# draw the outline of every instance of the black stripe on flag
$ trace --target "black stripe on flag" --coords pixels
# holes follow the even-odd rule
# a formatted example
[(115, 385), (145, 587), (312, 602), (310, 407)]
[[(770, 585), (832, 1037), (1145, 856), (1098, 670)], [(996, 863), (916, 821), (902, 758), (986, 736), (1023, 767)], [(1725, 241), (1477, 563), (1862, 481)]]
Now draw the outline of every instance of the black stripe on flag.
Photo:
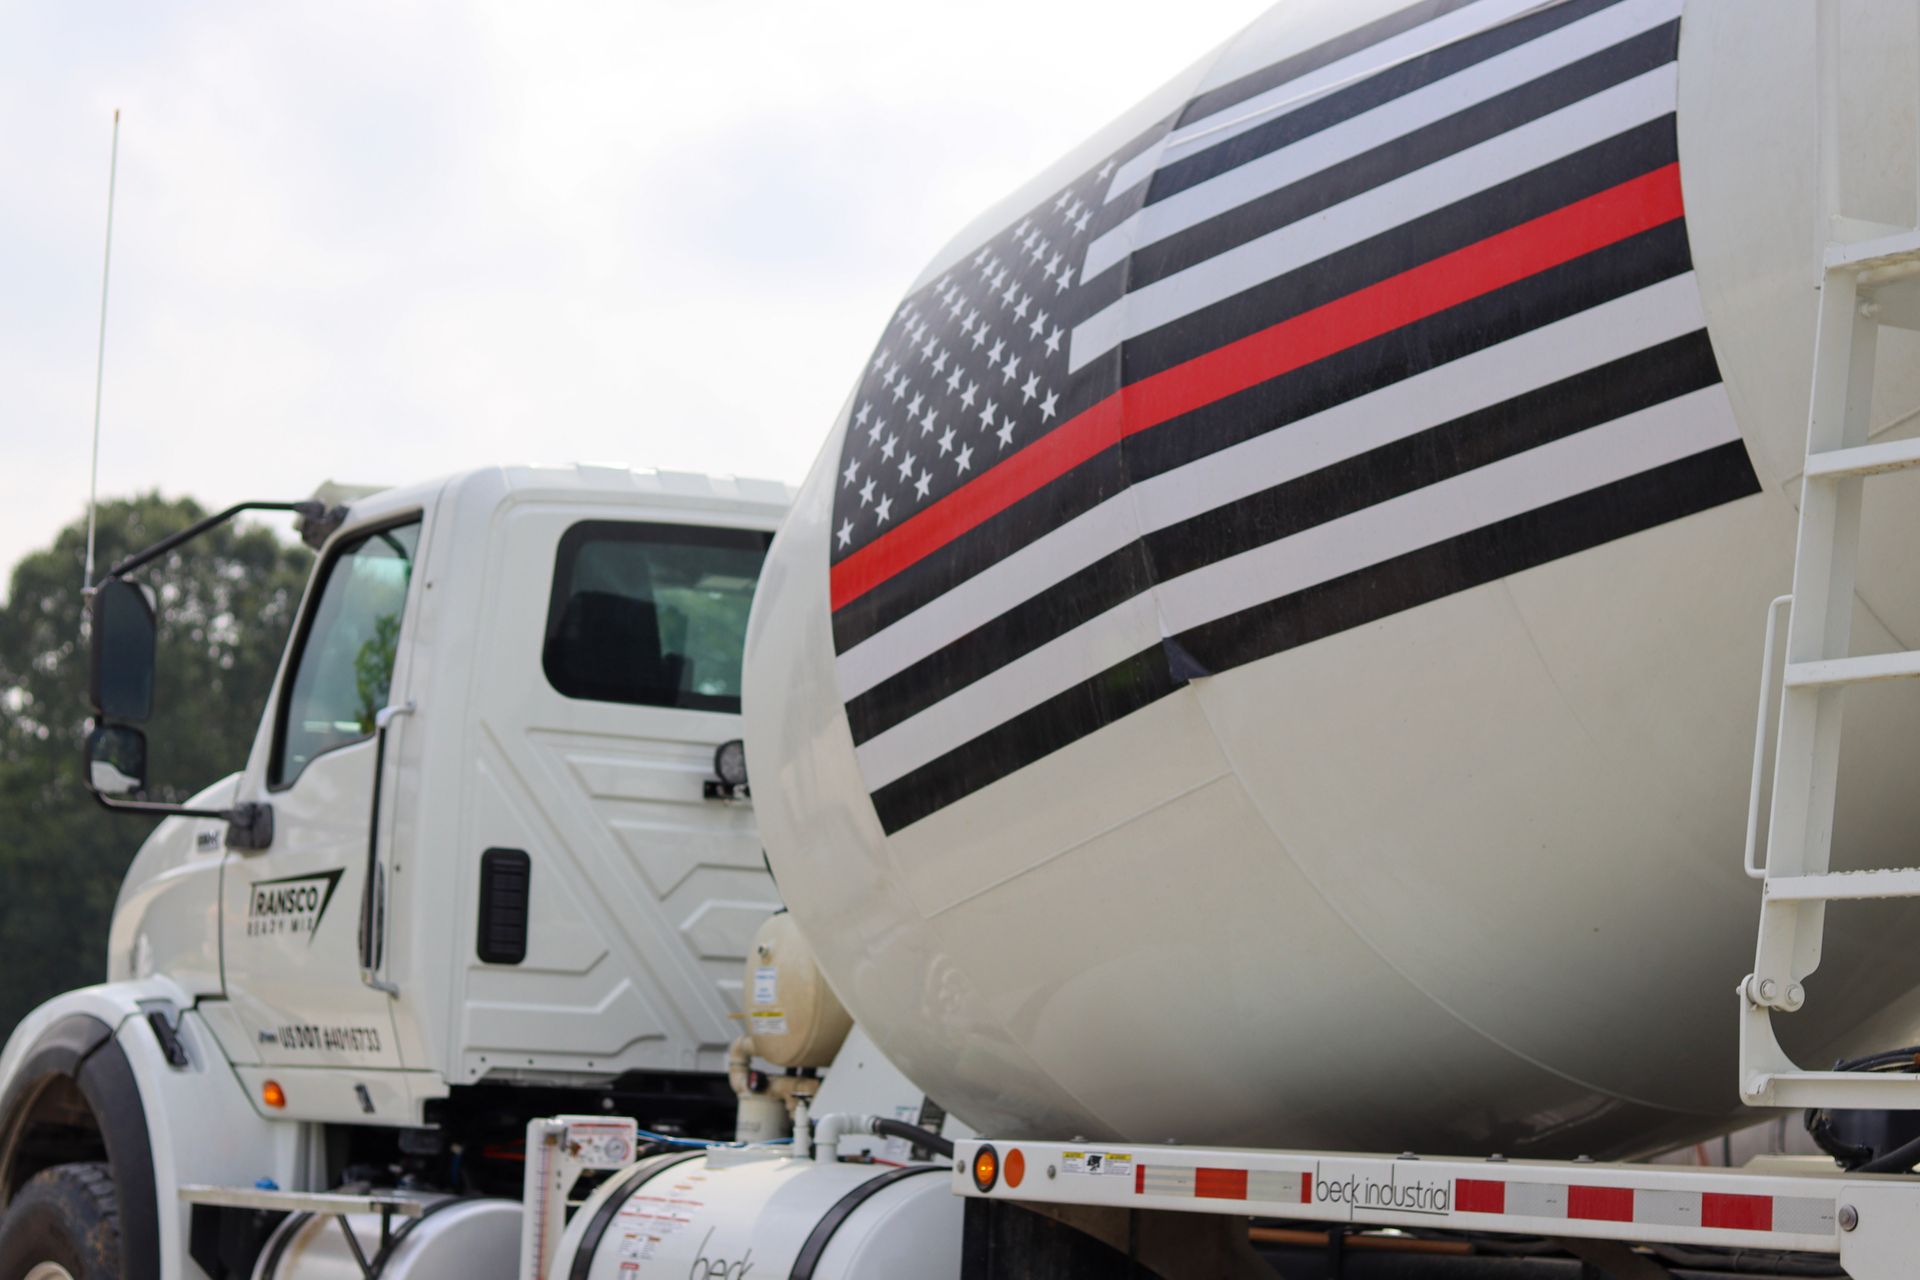
[(1522, 280), (1211, 405), (1125, 442), (1126, 476), (1100, 460), (1077, 468), (842, 607), (831, 616), (836, 652), (844, 652), (1049, 531), (1121, 492), (1126, 478), (1141, 480), (1404, 378), (1428, 370), (1684, 272), (1691, 264), (1684, 225), (1676, 221)]
[(1423, 0), (1395, 12), (1192, 98), (1178, 116), (1179, 127), (1208, 117), (1419, 26), (1466, 6), (1474, 0)]
[[(1617, 0), (1570, 0), (1540, 9), (1382, 70), (1354, 84), (1333, 91), (1190, 156), (1164, 163), (1151, 178), (1145, 200), (1150, 205), (1384, 104), (1621, 2)], [(1670, 43), (1665, 60), (1671, 60), (1675, 52)]]
[(1606, 422), (1715, 384), (1720, 376), (1704, 329), (1629, 355), (1147, 534), (1142, 543), (1131, 544), (993, 619), (851, 700), (846, 706), (855, 742), (862, 742), (1151, 586), (1226, 558)]
[(1675, 117), (1667, 115), (1635, 127), (1343, 249), (1127, 340), (1121, 348), (1125, 383), (1131, 383), (1190, 360), (1240, 338), (1677, 161)]
[(1150, 705), (1178, 688), (1162, 647), (1156, 646), (1119, 663), (1008, 720), (985, 733), (872, 793), (872, 802), (888, 835), (1067, 745), (1094, 730)]
[[(1187, 631), (1173, 639), (1212, 673), (1222, 671), (1760, 492), (1742, 441), (1736, 440)], [(871, 796), (883, 827), (890, 835), (1178, 689), (1162, 645), (1137, 654), (876, 790)]]
[(1179, 233), (1136, 248), (1107, 274), (1122, 274), (1131, 292), (1201, 263), (1224, 250), (1292, 224), (1671, 62), (1677, 27), (1676, 23), (1635, 37), (1275, 191), (1250, 200)]
[(1638, 532), (1761, 492), (1742, 440), (1734, 440), (1654, 469), (1475, 530), (1338, 579), (1181, 633), (1176, 639), (1210, 671), (1226, 670)]

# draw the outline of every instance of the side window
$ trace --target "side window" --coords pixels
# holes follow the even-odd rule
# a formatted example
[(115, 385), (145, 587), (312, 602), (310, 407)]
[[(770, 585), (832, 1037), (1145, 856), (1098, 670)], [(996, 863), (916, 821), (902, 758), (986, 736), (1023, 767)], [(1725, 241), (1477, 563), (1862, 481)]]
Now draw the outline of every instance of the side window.
[(551, 687), (570, 698), (665, 707), (738, 712), (747, 615), (771, 533), (638, 522), (588, 521), (569, 528), (559, 544), (542, 661)]
[(417, 521), (373, 532), (343, 545), (326, 566), (317, 601), (297, 648), (292, 675), (283, 694), (270, 770), (270, 785), (278, 789), (290, 785), (312, 759), (327, 751), (371, 736), (376, 714), (387, 706), (402, 617), (421, 526)]

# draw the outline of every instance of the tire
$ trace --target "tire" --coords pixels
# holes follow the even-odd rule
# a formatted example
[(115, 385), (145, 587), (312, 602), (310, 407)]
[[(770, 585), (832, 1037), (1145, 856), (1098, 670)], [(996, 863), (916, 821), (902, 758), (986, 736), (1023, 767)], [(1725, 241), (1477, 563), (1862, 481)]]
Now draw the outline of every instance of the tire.
[(0, 1280), (116, 1280), (121, 1274), (121, 1234), (116, 1192), (106, 1163), (76, 1163), (50, 1167), (33, 1176), (13, 1198), (0, 1222)]

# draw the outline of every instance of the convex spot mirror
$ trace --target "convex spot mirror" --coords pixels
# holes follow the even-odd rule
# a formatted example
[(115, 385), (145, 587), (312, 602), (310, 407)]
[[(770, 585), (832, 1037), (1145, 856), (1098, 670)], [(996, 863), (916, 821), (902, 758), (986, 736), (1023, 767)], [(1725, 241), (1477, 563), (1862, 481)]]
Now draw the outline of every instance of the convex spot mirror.
[(725, 784), (731, 787), (744, 786), (748, 781), (744, 743), (737, 739), (722, 743), (715, 751), (714, 774)]
[(108, 578), (95, 591), (90, 604), (91, 636), (90, 697), (96, 713), (105, 720), (143, 722), (152, 716), (156, 642), (155, 612), (146, 592), (141, 586), (118, 578)]
[(125, 798), (144, 791), (147, 779), (147, 744), (143, 731), (127, 726), (108, 725), (95, 727), (88, 736), (86, 747), (86, 781), (91, 791), (109, 798)]

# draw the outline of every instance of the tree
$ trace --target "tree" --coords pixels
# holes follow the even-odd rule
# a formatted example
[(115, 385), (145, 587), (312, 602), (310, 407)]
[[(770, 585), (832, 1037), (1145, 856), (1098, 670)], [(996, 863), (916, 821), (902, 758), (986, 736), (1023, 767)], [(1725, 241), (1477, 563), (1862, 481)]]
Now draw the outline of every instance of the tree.
[[(85, 551), (85, 521), (63, 528), (49, 548), (29, 554), (14, 569), (7, 601), (0, 609), (0, 896), (0, 1026), (8, 1027), (41, 1001), (66, 989), (103, 980), (108, 920), (126, 867), (154, 822), (100, 810), (81, 784), (80, 762), (89, 715), (81, 582)], [(263, 527), (230, 524), (185, 545), (132, 576), (156, 591), (159, 639), (154, 720), (146, 726), (152, 746), (150, 798), (179, 801), (239, 767), (245, 761), (312, 559), (306, 549)], [(204, 516), (192, 499), (164, 499), (156, 493), (99, 506), (96, 557), (103, 568)]]

